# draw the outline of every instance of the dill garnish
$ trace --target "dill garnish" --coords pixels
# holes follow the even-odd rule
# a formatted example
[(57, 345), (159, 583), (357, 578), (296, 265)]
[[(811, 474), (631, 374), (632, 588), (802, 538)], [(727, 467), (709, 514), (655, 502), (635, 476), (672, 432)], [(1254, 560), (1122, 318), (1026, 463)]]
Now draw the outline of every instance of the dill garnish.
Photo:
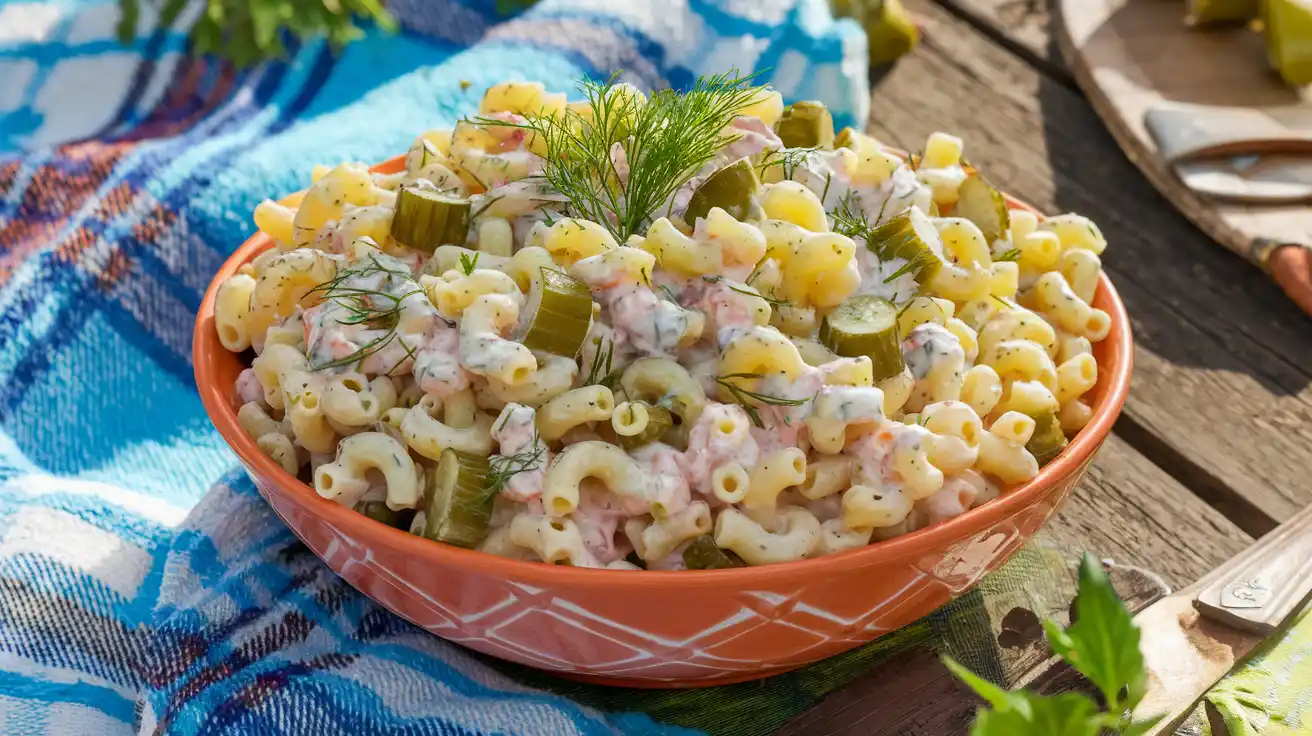
[[(580, 83), (590, 114), (568, 109), (561, 115), (529, 115), (525, 123), (479, 118), (475, 122), (483, 125), (517, 127), (534, 132), (545, 147), (543, 176), (551, 186), (569, 200), (571, 213), (605, 226), (619, 243), (646, 229), (655, 210), (734, 138), (723, 130), (760, 92), (750, 84), (756, 75), (740, 76), (737, 70), (699, 79), (688, 92), (680, 93), (670, 89), (654, 92), (648, 100), (616, 88), (617, 75), (604, 82), (589, 80)], [(629, 168), (627, 178), (618, 175), (615, 150), (622, 151)]]
[(853, 208), (852, 194), (849, 192), (840, 202), (838, 207), (830, 215), (834, 220), (832, 231), (853, 239), (860, 237), (864, 239), (869, 243), (869, 234), (872, 229), (867, 217), (859, 207)]
[(1012, 305), (999, 296), (997, 295), (990, 295), (991, 298), (999, 303), (1004, 308), (1009, 310), (1012, 309)]
[[(382, 330), (383, 333), (350, 354), (334, 360), (311, 366), (314, 371), (351, 365), (360, 366), (369, 357), (389, 346), (393, 341), (399, 339), (407, 357), (414, 358), (414, 348), (399, 337), (396, 331), (404, 299), (424, 292), (409, 272), (387, 268), (371, 255), (367, 264), (359, 268), (341, 270), (334, 278), (311, 289), (309, 293), (322, 293), (324, 300), (334, 304), (346, 312), (344, 316), (337, 318), (336, 323), (344, 325), (362, 325), (368, 329)], [(350, 285), (348, 280), (366, 277), (385, 273), (384, 279), (389, 282), (396, 278), (415, 286), (398, 296), (384, 291), (362, 288)], [(407, 358), (403, 358), (386, 373), (390, 374)]]
[(993, 258), (994, 261), (1018, 261), (1021, 254), (1020, 250), (1016, 248), (1012, 248)]
[(756, 373), (736, 373), (716, 377), (716, 382), (727, 390), (734, 401), (742, 406), (755, 426), (759, 428), (766, 428), (757, 409), (758, 404), (777, 406), (799, 406), (805, 404), (808, 399), (788, 399), (761, 393), (744, 388), (730, 379), (757, 379), (764, 378), (764, 374)]
[(593, 338), (593, 343), (596, 348), (592, 364), (587, 377), (583, 385), (599, 385), (611, 374), (614, 344), (613, 340), (602, 337)]
[(679, 304), (677, 296), (669, 286), (664, 284), (660, 284), (659, 288), (663, 293), (666, 299), (677, 306)]
[(820, 147), (807, 147), (803, 148), (791, 148), (767, 151), (759, 167), (759, 171), (763, 172), (772, 167), (777, 166), (781, 168), (782, 178), (786, 180), (791, 180), (793, 174), (797, 167), (803, 163), (811, 153), (818, 151)]
[(532, 440), (532, 449), (509, 456), (494, 456), (489, 459), (489, 471), (486, 477), (485, 498), (489, 498), (501, 492), (510, 478), (522, 472), (536, 469), (545, 457), (546, 447), (535, 430)]
[(475, 252), (472, 257), (467, 253), (460, 253), (460, 263), (462, 271), (466, 276), (470, 276), (477, 267), (480, 253)]
[(727, 287), (731, 290), (745, 295), (758, 297), (764, 300), (769, 304), (774, 307), (790, 305), (791, 303), (784, 299), (780, 299), (770, 295), (763, 293), (758, 290), (750, 290), (737, 287), (732, 284)]

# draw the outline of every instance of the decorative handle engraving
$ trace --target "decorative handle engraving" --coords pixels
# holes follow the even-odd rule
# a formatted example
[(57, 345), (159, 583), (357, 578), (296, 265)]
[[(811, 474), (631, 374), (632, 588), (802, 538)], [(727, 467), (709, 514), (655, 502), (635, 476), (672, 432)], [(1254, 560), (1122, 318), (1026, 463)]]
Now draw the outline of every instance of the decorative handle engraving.
[(1278, 629), (1288, 616), (1300, 609), (1303, 602), (1312, 591), (1312, 507), (1308, 507), (1284, 524), (1266, 535), (1247, 550), (1231, 560), (1197, 594), (1193, 605), (1205, 616), (1224, 624), (1267, 636)]

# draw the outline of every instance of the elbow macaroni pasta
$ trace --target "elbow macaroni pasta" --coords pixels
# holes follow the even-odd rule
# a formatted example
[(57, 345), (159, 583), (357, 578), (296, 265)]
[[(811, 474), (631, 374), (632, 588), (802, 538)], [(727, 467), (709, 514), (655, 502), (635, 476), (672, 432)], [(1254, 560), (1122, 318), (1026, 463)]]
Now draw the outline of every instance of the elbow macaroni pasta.
[[(1091, 221), (1074, 213), (1042, 218), (1012, 209), (1002, 230), (958, 202), (961, 185), (976, 175), (959, 137), (932, 134), (914, 169), (873, 137), (847, 130), (828, 148), (781, 151), (765, 130), (783, 118), (783, 97), (771, 89), (749, 96), (721, 133), (721, 150), (638, 217), (584, 215), (630, 200), (628, 186), (649, 174), (623, 141), (609, 147), (600, 204), (569, 202), (547, 176), (562, 159), (535, 124), (557, 115), (584, 137), (600, 112), (530, 82), (504, 82), (487, 89), (474, 116), (416, 137), (398, 174), (373, 174), (361, 163), (315, 168), (308, 190), (256, 207), (255, 224), (276, 242), (216, 289), (213, 324), (225, 349), (257, 354), (235, 391), (239, 426), (284, 471), (310, 480), (319, 495), (351, 507), (385, 498), (390, 509), (417, 509), (411, 532), (426, 535), (431, 509), (450, 510), (448, 459), (455, 453), (458, 483), (475, 482), (492, 495), (471, 547), (516, 559), (613, 569), (696, 567), (681, 555), (711, 542), (750, 565), (781, 563), (856, 548), (960, 515), (1038, 474), (1038, 462), (1027, 448), (1038, 418), (1073, 436), (1091, 421), (1099, 395), (1098, 344), (1112, 332), (1110, 315), (1095, 305), (1107, 240)], [(410, 249), (391, 237), (400, 189), (432, 186), (468, 219), (431, 252)], [(711, 174), (742, 159), (766, 182), (755, 191), (706, 189), (695, 217), (688, 205)], [(618, 84), (603, 92), (630, 115), (649, 102), (636, 88)], [(877, 325), (852, 306), (857, 298), (891, 301)], [(578, 286), (566, 296), (543, 294), (559, 282)], [(881, 227), (895, 216), (911, 230)], [(866, 242), (894, 234), (905, 243)]]

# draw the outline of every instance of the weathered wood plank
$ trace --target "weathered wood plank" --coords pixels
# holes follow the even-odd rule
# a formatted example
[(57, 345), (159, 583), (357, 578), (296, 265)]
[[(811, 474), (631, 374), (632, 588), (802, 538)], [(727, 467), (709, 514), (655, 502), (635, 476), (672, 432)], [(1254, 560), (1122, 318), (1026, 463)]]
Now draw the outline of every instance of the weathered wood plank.
[[(1110, 437), (1082, 484), (1045, 530), (1045, 537), (1076, 555), (1088, 549), (1121, 565), (1134, 565), (1159, 572), (1170, 586), (1179, 587), (1193, 581), (1249, 544), (1250, 538), (1118, 438)], [(968, 729), (978, 701), (943, 668), (933, 653), (915, 650), (885, 663), (846, 687), (836, 691), (784, 727), (776, 736), (871, 736), (964, 734)], [(1027, 646), (1035, 649), (1020, 659), (1033, 666), (1047, 659), (1046, 645), (1040, 641), (1036, 616), (1018, 622), (1016, 631), (998, 636), (1001, 647)], [(1146, 599), (1130, 604), (1136, 611), (1147, 603)]]
[(1250, 533), (1262, 533), (1312, 500), (1312, 323), (1254, 268), (1210, 242), (1163, 199), (1122, 154), (1081, 95), (1030, 66), (955, 15), (924, 0), (906, 3), (928, 26), (923, 44), (882, 79), (874, 93), (870, 128), (877, 136), (913, 150), (938, 129), (965, 134), (968, 157), (997, 184), (1046, 211), (1078, 211), (1096, 219), (1111, 243), (1105, 263), (1127, 304), (1137, 342), (1135, 379), (1126, 412), (1127, 437)]
[(1056, 11), (1054, 0), (936, 0), (940, 5), (979, 28), (984, 34), (1011, 48), (1024, 58), (1058, 79), (1073, 84), (1073, 80), (1053, 36), (1051, 22)]

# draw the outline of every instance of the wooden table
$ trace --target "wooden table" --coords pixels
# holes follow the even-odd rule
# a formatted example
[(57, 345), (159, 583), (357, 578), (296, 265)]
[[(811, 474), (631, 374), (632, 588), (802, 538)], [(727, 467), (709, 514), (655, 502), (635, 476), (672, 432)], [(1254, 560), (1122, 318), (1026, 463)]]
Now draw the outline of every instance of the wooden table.
[[(1134, 380), (1126, 409), (1081, 486), (1052, 522), (1049, 535), (1073, 551), (1087, 549), (1102, 557), (1155, 570), (1173, 587), (1192, 581), (1312, 501), (1312, 322), (1255, 268), (1210, 241), (1161, 197), (1115, 144), (1073, 80), (1058, 50), (1048, 0), (903, 0), (926, 28), (922, 45), (874, 80), (869, 130), (883, 141), (916, 151), (932, 131), (945, 130), (964, 136), (967, 156), (1000, 187), (1050, 213), (1074, 211), (1093, 217), (1110, 242), (1103, 261), (1126, 303), (1136, 340)], [(786, 734), (965, 733), (968, 722), (948, 730), (928, 716), (940, 704), (909, 692), (922, 706), (897, 705), (898, 730), (872, 729), (872, 712), (891, 713), (886, 683), (860, 681), (831, 695), (783, 729)], [(932, 693), (932, 687), (917, 682), (907, 688)]]

